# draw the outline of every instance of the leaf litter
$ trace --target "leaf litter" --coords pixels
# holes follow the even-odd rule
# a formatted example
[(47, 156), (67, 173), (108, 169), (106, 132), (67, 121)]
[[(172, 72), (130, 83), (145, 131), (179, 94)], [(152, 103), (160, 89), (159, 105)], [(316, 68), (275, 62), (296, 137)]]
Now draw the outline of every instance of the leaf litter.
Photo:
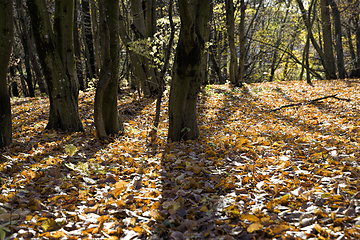
[[(156, 101), (149, 99), (135, 100), (128, 90), (119, 95), (119, 109), (123, 117), (125, 129), (125, 135), (103, 142), (97, 141), (93, 121), (93, 92), (80, 93), (79, 109), (85, 129), (84, 133), (65, 133), (45, 130), (49, 104), (47, 98), (30, 98), (12, 99), (13, 131), (14, 143), (0, 152), (0, 239), (7, 239), (193, 239), (349, 239), (360, 238), (359, 176), (360, 172), (359, 158), (360, 128), (359, 122), (360, 90), (359, 80), (314, 81), (314, 88), (302, 82), (280, 82), (251, 84), (239, 89), (224, 85), (210, 85), (199, 94), (198, 119), (201, 136), (198, 140), (173, 143), (167, 141), (167, 91), (162, 106), (162, 120), (155, 135), (151, 133)], [(268, 111), (287, 104), (296, 103), (334, 94), (351, 102), (329, 98), (309, 104), (286, 108), (273, 112)]]

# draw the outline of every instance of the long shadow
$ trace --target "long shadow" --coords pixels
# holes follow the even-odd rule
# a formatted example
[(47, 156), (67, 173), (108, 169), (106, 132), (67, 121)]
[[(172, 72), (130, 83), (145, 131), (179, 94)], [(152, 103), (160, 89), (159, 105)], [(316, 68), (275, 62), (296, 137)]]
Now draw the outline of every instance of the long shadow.
[[(5, 159), (13, 164), (5, 168), (6, 164), (0, 166), (1, 177), (8, 180), (1, 181), (4, 187), (15, 189), (16, 195), (6, 207), (29, 209), (29, 213), (19, 217), (19, 222), (26, 221), (26, 215), (38, 215), (53, 221), (64, 214), (64, 221), (54, 224), (32, 224), (30, 228), (43, 231), (41, 226), (48, 227), (50, 232), (62, 228), (72, 234), (81, 228), (82, 236), (103, 237), (102, 233), (94, 229), (116, 219), (113, 235), (122, 238), (131, 238), (131, 234), (138, 239), (213, 239), (220, 237), (224, 239), (245, 239), (273, 237), (272, 233), (248, 233), (246, 229), (250, 223), (245, 224), (240, 214), (248, 212), (254, 204), (260, 204), (261, 200), (251, 194), (259, 182), (270, 177), (264, 173), (256, 172), (257, 164), (262, 164), (260, 153), (252, 151), (252, 147), (246, 139), (252, 137), (249, 128), (255, 128), (258, 123), (267, 124), (270, 120), (264, 112), (270, 105), (261, 103), (256, 95), (246, 92), (240, 93), (241, 89), (229, 90), (218, 89), (215, 93), (222, 97), (215, 109), (206, 102), (213, 96), (202, 94), (199, 98), (199, 122), (201, 136), (198, 140), (174, 143), (160, 141), (146, 145), (145, 141), (141, 142), (142, 146), (131, 143), (131, 135), (108, 142), (97, 142), (90, 122), (86, 132), (74, 134), (43, 132), (23, 142), (18, 141), (2, 154), (7, 156), (14, 156), (14, 160)], [(144, 109), (150, 105), (153, 100), (133, 101), (123, 104), (119, 102), (119, 108), (123, 115), (125, 123), (136, 120)], [(271, 114), (272, 117), (291, 126), (304, 128), (308, 125), (279, 111)], [(71, 144), (75, 145), (77, 149), (73, 156), (65, 152), (66, 147)], [(91, 102), (82, 106), (87, 117), (91, 118)], [(281, 216), (272, 213), (271, 217), (274, 224), (283, 220)], [(280, 141), (285, 136), (283, 132), (273, 132), (273, 137)], [(330, 113), (332, 108), (319, 104), (318, 108)], [(96, 216), (92, 222), (83, 219), (84, 215)], [(206, 118), (207, 111), (216, 111), (216, 116), (210, 119), (211, 115)], [(245, 112), (236, 111), (246, 105), (251, 111)], [(20, 232), (25, 228), (14, 226), (12, 232)], [(28, 238), (35, 238), (34, 231), (27, 231)], [(246, 124), (240, 126), (232, 125), (236, 120)], [(267, 200), (275, 198), (271, 194), (264, 196)], [(309, 129), (314, 133), (321, 133), (319, 129)], [(271, 133), (272, 129), (267, 129), (263, 136)], [(80, 214), (78, 207), (85, 210)]]

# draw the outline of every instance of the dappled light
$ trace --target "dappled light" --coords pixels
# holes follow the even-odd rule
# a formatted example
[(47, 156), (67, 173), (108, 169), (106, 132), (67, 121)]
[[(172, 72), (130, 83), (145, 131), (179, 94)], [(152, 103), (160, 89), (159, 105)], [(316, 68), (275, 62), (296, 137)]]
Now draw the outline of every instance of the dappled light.
[[(129, 90), (123, 90), (119, 96), (118, 107), (124, 122), (124, 136), (102, 141), (97, 140), (93, 122), (93, 106), (94, 92), (81, 92), (79, 98), (79, 110), (85, 132), (71, 133), (44, 130), (48, 113), (48, 100), (44, 98), (12, 99), (13, 133), (13, 144), (2, 150), (0, 162), (0, 231), (10, 238), (25, 239), (35, 238), (50, 239), (268, 239), (276, 238), (293, 239), (354, 239), (360, 237), (359, 181), (360, 167), (358, 160), (359, 156), (360, 128), (359, 122), (360, 80), (336, 80), (332, 81), (313, 81), (314, 88), (300, 81), (248, 84), (241, 88), (234, 88), (228, 85), (207, 85), (198, 97), (198, 117), (200, 136), (197, 140), (174, 142), (167, 142), (167, 103), (169, 91), (165, 91), (159, 127), (155, 133), (151, 132), (156, 102), (150, 99), (135, 99)], [(314, 99), (335, 94), (340, 99), (328, 98), (310, 103)], [(273, 111), (272, 110), (291, 103), (303, 103)]]

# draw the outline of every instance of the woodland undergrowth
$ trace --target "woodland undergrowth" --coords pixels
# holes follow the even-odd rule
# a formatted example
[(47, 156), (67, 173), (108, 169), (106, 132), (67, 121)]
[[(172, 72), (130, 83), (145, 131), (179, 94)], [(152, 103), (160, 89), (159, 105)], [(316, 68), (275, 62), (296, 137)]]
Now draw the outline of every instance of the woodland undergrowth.
[[(251, 84), (241, 88), (233, 88), (228, 85), (208, 85), (198, 96), (198, 119), (201, 136), (197, 140), (174, 143), (167, 141), (167, 91), (162, 106), (161, 121), (155, 135), (151, 132), (155, 110), (155, 101), (151, 99), (137, 99), (128, 89), (119, 94), (119, 110), (124, 121), (125, 135), (102, 142), (96, 139), (93, 118), (94, 92), (79, 93), (79, 106), (85, 132), (73, 134), (44, 130), (49, 112), (48, 98), (24, 98), (12, 99), (13, 133), (13, 144), (0, 152), (0, 239), (204, 239), (360, 239), (359, 175), (360, 112), (360, 80), (337, 80), (333, 81), (313, 81), (314, 87), (298, 81)], [(310, 100), (335, 94), (342, 99), (330, 98), (308, 104)], [(304, 102), (298, 105), (269, 112), (284, 105)], [(192, 129), (183, 129), (185, 134)]]

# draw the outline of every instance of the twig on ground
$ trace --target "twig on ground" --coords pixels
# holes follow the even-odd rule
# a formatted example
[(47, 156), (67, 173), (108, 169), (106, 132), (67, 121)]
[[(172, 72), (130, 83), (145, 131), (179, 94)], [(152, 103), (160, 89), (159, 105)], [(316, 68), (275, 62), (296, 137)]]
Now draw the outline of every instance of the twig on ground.
[(338, 100), (341, 100), (349, 102), (352, 100), (344, 98), (336, 97), (338, 95), (336, 94), (333, 95), (330, 95), (314, 99), (307, 101), (305, 101), (297, 103), (289, 104), (281, 106), (278, 108), (268, 110), (265, 112), (274, 112), (282, 109), (285, 108), (297, 106), (313, 104), (318, 101), (323, 100), (329, 98), (334, 98)]

